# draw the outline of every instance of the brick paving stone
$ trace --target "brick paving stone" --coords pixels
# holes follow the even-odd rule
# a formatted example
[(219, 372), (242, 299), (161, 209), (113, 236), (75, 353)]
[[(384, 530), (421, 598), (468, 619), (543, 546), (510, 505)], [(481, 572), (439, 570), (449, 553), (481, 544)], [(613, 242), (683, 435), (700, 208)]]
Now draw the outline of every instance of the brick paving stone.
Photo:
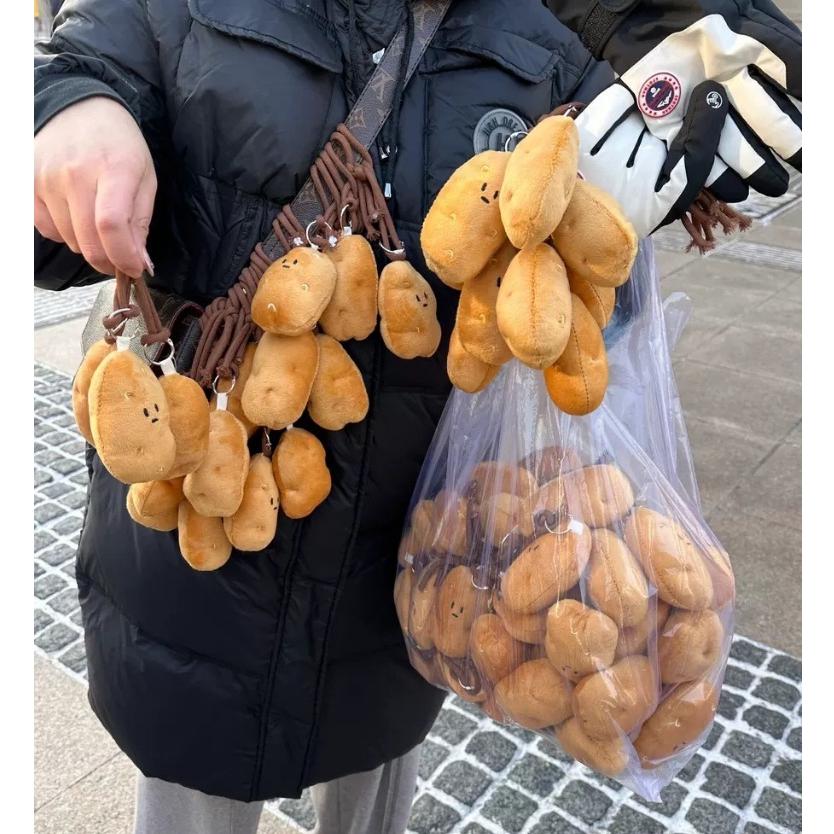
[(40, 487), (54, 480), (54, 477), (47, 471), (43, 469), (37, 468), (34, 471), (34, 487)]
[(537, 745), (538, 750), (549, 757), (561, 762), (568, 764), (572, 764), (574, 760), (564, 752), (558, 744), (553, 740), (543, 737), (538, 740)]
[(537, 736), (531, 731), (521, 727), (515, 726), (504, 726), (505, 731), (517, 738), (525, 743), (529, 743), (535, 740)]
[(683, 800), (687, 794), (687, 789), (683, 786), (673, 782), (661, 790), (659, 802), (650, 802), (642, 798), (635, 795), (634, 799), (642, 805), (655, 812), (664, 816), (671, 817), (678, 811), (682, 804)]
[(37, 530), (34, 534), (34, 539), (33, 543), (35, 552), (37, 553), (56, 541), (56, 537), (44, 530)]
[(802, 793), (802, 762), (798, 759), (781, 759), (772, 770), (771, 775), (772, 780), (786, 785), (797, 793)]
[(761, 679), (753, 691), (754, 695), (779, 706), (787, 710), (793, 709), (799, 701), (801, 696), (799, 689), (791, 684), (787, 683), (775, 678), (768, 677)]
[(45, 612), (39, 609), (35, 609), (34, 614), (34, 633), (36, 634), (41, 631), (53, 622), (54, 622), (53, 618)]
[(666, 829), (661, 823), (627, 806), (623, 806), (616, 814), (608, 829), (609, 834), (666, 834)]
[(781, 739), (789, 723), (789, 719), (782, 714), (775, 711), (759, 705), (752, 705), (743, 714), (744, 720), (751, 726), (768, 734), (777, 739)]
[(725, 689), (721, 693), (717, 710), (717, 714), (727, 719), (732, 720), (736, 718), (739, 708), (744, 704), (745, 700), (743, 696), (739, 694), (730, 692)]
[(80, 608), (79, 610), (72, 614), (69, 619), (76, 625), (80, 628), (83, 628), (83, 621), (82, 612)]
[(612, 804), (607, 795), (601, 791), (582, 781), (572, 781), (564, 788), (559, 797), (555, 800), (555, 804), (572, 815), (590, 824), (597, 822), (603, 818)]
[(720, 739), (724, 731), (724, 727), (720, 722), (715, 721), (706, 740), (703, 743), (702, 747), (707, 750), (712, 750)]
[(744, 834), (777, 834), (773, 829), (765, 827), (755, 822), (749, 822), (744, 829)]
[(752, 735), (739, 731), (732, 731), (722, 747), (722, 753), (727, 756), (752, 768), (763, 768), (767, 766), (775, 749), (772, 746)]
[(601, 774), (597, 773), (586, 767), (582, 767), (582, 771), (584, 776), (588, 779), (600, 785), (606, 786), (611, 791), (618, 792), (623, 790), (623, 786), (615, 780)]
[(78, 638), (79, 633), (62, 623), (56, 623), (40, 633), (35, 638), (35, 644), (44, 651), (48, 653), (54, 653), (65, 647)]
[(86, 505), (87, 499), (85, 492), (78, 490), (74, 490), (59, 499), (59, 503), (67, 507), (71, 510), (77, 510), (82, 508)]
[(443, 708), (440, 713), (433, 727), (433, 733), (439, 736), (449, 744), (454, 745), (463, 741), (477, 726), (475, 722), (463, 715), (451, 709)]
[(517, 748), (514, 743), (501, 734), (493, 731), (482, 731), (473, 736), (466, 746), (466, 752), (472, 755), (480, 762), (495, 771), (503, 770), (509, 763), (516, 752)]
[(41, 492), (49, 498), (57, 498), (68, 492), (73, 491), (73, 487), (66, 483), (62, 482), (55, 482), (53, 483), (49, 483), (41, 489)]
[(81, 486), (86, 489), (89, 483), (89, 475), (85, 466), (81, 471), (74, 473), (69, 479), (71, 482)]
[(35, 594), (39, 599), (44, 600), (54, 595), (67, 587), (67, 581), (57, 574), (50, 573), (37, 580), (34, 584), (34, 590)]
[(278, 807), (305, 830), (310, 830), (316, 825), (316, 817), (314, 808), (308, 794), (306, 793), (297, 799), (284, 799), (279, 802)]
[(462, 830), (461, 834), (492, 834), (488, 830), (484, 828), (480, 825), (476, 823), (469, 823)]
[(802, 807), (801, 800), (783, 792), (772, 788), (767, 787), (763, 790), (755, 807), (757, 814), (761, 817), (784, 827), (792, 831), (800, 831), (802, 823), (801, 815)]
[(469, 702), (457, 696), (453, 696), (451, 700), (455, 707), (473, 715), (478, 719), (483, 718), (483, 712), (480, 706), (477, 704)]
[(52, 464), (51, 468), (63, 475), (68, 475), (81, 469), (85, 466), (81, 461), (68, 458), (62, 458), (62, 459)]
[(700, 834), (734, 834), (739, 822), (739, 815), (723, 806), (704, 798), (696, 798), (692, 803), (686, 814), (686, 818)]
[(441, 763), (448, 757), (449, 753), (445, 748), (429, 739), (426, 739), (421, 746), (418, 768), (418, 775), (423, 779), (428, 779)]
[(787, 655), (778, 654), (773, 657), (768, 665), (769, 670), (784, 677), (788, 678), (797, 682), (801, 681), (802, 673), (802, 664), (800, 660)]
[(496, 823), (512, 834), (520, 832), (527, 820), (537, 809), (537, 803), (515, 790), (501, 784), (494, 791), (482, 807), (481, 814), (486, 818)]
[(802, 730), (800, 726), (790, 731), (786, 740), (787, 744), (794, 749), (800, 752), (802, 751)]
[(68, 615), (77, 609), (80, 605), (79, 601), (77, 588), (71, 587), (50, 599), (49, 604), (51, 608), (61, 614)]
[(744, 662), (754, 666), (761, 666), (767, 656), (766, 651), (745, 640), (737, 640), (733, 642), (730, 653), (730, 657)]
[(691, 782), (698, 774), (705, 760), (703, 756), (696, 753), (683, 769), (678, 773), (677, 778), (686, 782)]
[(72, 646), (59, 656), (60, 662), (76, 673), (80, 674), (86, 672), (86, 653), (83, 640)]
[(81, 517), (74, 515), (70, 515), (54, 525), (53, 525), (52, 529), (61, 535), (65, 536), (69, 536), (81, 529), (83, 523)]
[(550, 762), (532, 754), (528, 754), (515, 764), (509, 773), (509, 779), (524, 788), (531, 793), (544, 797), (549, 795), (555, 786), (564, 776), (564, 771)]
[(433, 784), (465, 805), (473, 805), (491, 783), (491, 778), (488, 773), (464, 761), (454, 761), (447, 765), (435, 779)]
[(724, 683), (737, 689), (746, 690), (750, 687), (755, 677), (748, 671), (732, 664), (729, 664), (725, 673)]
[(36, 507), (34, 511), (34, 520), (39, 524), (44, 524), (63, 515), (65, 511), (59, 504), (50, 502)]
[(75, 549), (66, 543), (58, 543), (39, 554), (38, 558), (47, 564), (54, 567), (58, 567), (66, 562), (75, 556)]
[(703, 790), (714, 795), (739, 808), (743, 808), (748, 804), (756, 785), (755, 780), (747, 774), (719, 762), (711, 762), (705, 770), (705, 783), (701, 786)]
[(563, 817), (554, 812), (543, 815), (530, 831), (530, 834), (585, 834), (582, 830), (576, 827)]
[(428, 794), (424, 794), (417, 799), (412, 808), (409, 824), (409, 829), (419, 834), (448, 834), (459, 821), (461, 817), (455, 809), (441, 802)]
[(45, 571), (45, 568), (36, 562), (34, 564), (34, 579), (38, 579)]

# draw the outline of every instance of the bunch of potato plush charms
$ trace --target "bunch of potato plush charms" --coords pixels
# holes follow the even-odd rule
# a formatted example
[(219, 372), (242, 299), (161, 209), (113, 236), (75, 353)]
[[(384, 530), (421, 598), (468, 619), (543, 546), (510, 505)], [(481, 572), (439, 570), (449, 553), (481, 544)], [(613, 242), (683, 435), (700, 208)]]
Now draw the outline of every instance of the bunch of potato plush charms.
[[(279, 509), (290, 519), (306, 517), (327, 497), (332, 486), (323, 444), (313, 433), (293, 425), (306, 410), (316, 425), (331, 432), (364, 419), (370, 403), (361, 373), (340, 342), (369, 337), (381, 317), (381, 335), (388, 348), (403, 359), (433, 355), (441, 341), (435, 298), (429, 285), (406, 260), (393, 260), (379, 274), (370, 241), (346, 228), (325, 247), (297, 245), (270, 266), (261, 277), (251, 303), (251, 318), (262, 332), (257, 343), (248, 344), (232, 386), (209, 401), (200, 384), (177, 372), (170, 358), (160, 363), (161, 377), (128, 347), (130, 339), (112, 334), (89, 348), (73, 381), (73, 407), (79, 429), (113, 477), (129, 485), (126, 508), (135, 522), (158, 531), (178, 531), (181, 554), (195, 570), (214, 570), (226, 563), (233, 549), (256, 552), (268, 546), (276, 534)], [(259, 427), (283, 431), (273, 452), (250, 455), (249, 440)]]
[(608, 384), (608, 367), (602, 332), (614, 310), (615, 289), (627, 280), (637, 252), (637, 236), (613, 198), (577, 175), (579, 144), (574, 120), (559, 114), (542, 119), (512, 152), (490, 150), (477, 154), (454, 172), (431, 206), (422, 228), (421, 243), (427, 264), (446, 285), (461, 291), (455, 328), (452, 332), (447, 366), (450, 379), (459, 388), (471, 394), (488, 386), (502, 365), (514, 356), (529, 366), (543, 371), (550, 398), (561, 410), (574, 415), (585, 415), (600, 406)]

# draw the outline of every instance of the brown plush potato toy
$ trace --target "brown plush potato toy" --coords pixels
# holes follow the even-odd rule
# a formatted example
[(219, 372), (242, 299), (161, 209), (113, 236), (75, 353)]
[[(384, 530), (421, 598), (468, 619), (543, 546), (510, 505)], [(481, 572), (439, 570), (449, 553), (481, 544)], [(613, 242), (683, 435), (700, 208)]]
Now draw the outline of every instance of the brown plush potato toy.
[(179, 373), (164, 373), (159, 381), (168, 403), (170, 416), (170, 427), (176, 443), (176, 454), (173, 465), (167, 474), (168, 478), (184, 476), (198, 467), (205, 456), (208, 447), (210, 407), (203, 390), (197, 382)]
[(177, 528), (179, 506), (183, 499), (183, 477), (173, 479), (132, 484), (128, 490), (126, 504), (129, 515), (138, 524), (160, 532), (170, 532)]
[(174, 463), (176, 455), (176, 442), (170, 427), (170, 413), (166, 397), (159, 381), (147, 365), (129, 349), (118, 349), (107, 354), (93, 374), (88, 394), (90, 424), (95, 447), (103, 464), (116, 479), (127, 484), (165, 479)]
[(579, 416), (591, 413), (602, 403), (608, 384), (608, 364), (604, 340), (599, 325), (578, 296), (571, 294), (571, 308), (570, 337), (564, 350), (553, 365), (544, 369), (544, 377), (550, 399), (564, 412)]
[(261, 278), (251, 305), (252, 320), (266, 332), (284, 336), (295, 336), (313, 329), (332, 298), (336, 286), (337, 270), (332, 260), (325, 254), (311, 247), (300, 246), (293, 249), (269, 266)]
[(81, 434), (90, 445), (95, 446), (90, 424), (88, 395), (93, 374), (106, 356), (115, 350), (115, 346), (101, 339), (90, 346), (76, 372), (72, 385), (72, 407), (77, 426)]
[(613, 663), (618, 639), (618, 630), (615, 622), (603, 613), (572, 599), (561, 599), (548, 609), (545, 648), (549, 660), (560, 673), (573, 682), (577, 682), (586, 676), (608, 667)]
[(571, 702), (572, 686), (566, 679), (559, 674), (546, 658), (542, 658), (524, 662), (495, 686), (496, 701), (501, 710), (523, 727), (534, 730), (561, 724), (571, 716), (573, 710)]
[(447, 358), (447, 371), (449, 378), (453, 385), (463, 391), (469, 393), (475, 393), (486, 388), (498, 373), (499, 368), (485, 363), (467, 351), (460, 338), (459, 329), (456, 325), (452, 330)]
[(180, 505), (178, 515), (179, 546), (182, 556), (193, 569), (201, 571), (212, 571), (220, 568), (230, 559), (232, 546), (225, 534), (222, 518), (200, 515), (186, 499)]
[(436, 648), (447, 657), (458, 658), (466, 656), (468, 649), (471, 625), (486, 607), (486, 600), (483, 593), (476, 589), (472, 572), (468, 567), (460, 565), (450, 570), (439, 587), (434, 607), (433, 635)]
[(571, 201), (576, 181), (579, 152), (579, 135), (573, 120), (565, 116), (557, 115), (543, 118), (517, 146), (510, 156), (500, 194), (500, 210), (504, 228), (512, 244), (519, 249), (537, 245), (547, 239), (560, 223)]
[(249, 420), (258, 425), (274, 429), (282, 429), (295, 422), (300, 418), (308, 402), (318, 368), (319, 356), (319, 343), (313, 333), (303, 333), (297, 336), (283, 336), (265, 332), (259, 342), (255, 353), (252, 370), (242, 394), (242, 407)]
[(336, 267), (336, 283), (331, 299), (318, 321), (324, 332), (338, 341), (366, 339), (376, 327), (377, 317), (378, 272), (373, 251), (367, 239), (360, 235), (343, 235), (334, 247), (326, 253)]
[(500, 333), (515, 356), (530, 367), (544, 369), (552, 365), (564, 352), (571, 334), (571, 297), (565, 268), (559, 256), (551, 246), (542, 243), (516, 254), (508, 267), (497, 296), (496, 307), (497, 322)]
[(384, 343), (391, 352), (403, 359), (432, 356), (440, 345), (441, 329), (437, 319), (437, 302), (431, 286), (407, 261), (394, 261), (385, 266), (380, 277), (378, 293), (378, 302), (380, 318), (380, 330)]
[(337, 432), (349, 423), (361, 422), (367, 414), (369, 406), (369, 399), (362, 375), (350, 356), (337, 340), (326, 334), (317, 334), (315, 338), (319, 345), (319, 358), (317, 372), (310, 392), (308, 411), (314, 422), (323, 428)]
[(628, 278), (636, 256), (638, 240), (633, 227), (623, 214), (616, 200), (595, 185), (583, 180), (577, 180), (572, 196), (560, 223), (554, 226), (552, 238), (571, 275), (603, 287), (616, 287), (622, 285)]
[(422, 227), (420, 240), (427, 266), (450, 288), (459, 289), (483, 270), (491, 258), (506, 241), (499, 204), (501, 188), (510, 154), (503, 151), (488, 150), (475, 155), (457, 169), (442, 187), (427, 214)]
[(184, 493), (194, 510), (202, 516), (219, 518), (231, 516), (238, 510), (242, 500), (250, 462), (247, 433), (242, 424), (229, 411), (217, 410), (210, 413), (208, 448), (206, 454), (198, 468), (186, 475), (183, 485)]
[(274, 477), (279, 491), (281, 504), (284, 513), (287, 517), (295, 519), (306, 517), (329, 495), (331, 487), (331, 476), (325, 461), (325, 450), (318, 438), (306, 430), (290, 426), (282, 435), (273, 455), (272, 464)]
[(612, 317), (616, 301), (616, 290), (612, 287), (606, 287), (594, 284), (568, 271), (568, 278), (571, 293), (580, 299), (587, 309), (600, 329), (604, 330)]
[(242, 502), (234, 514), (223, 519), (223, 525), (227, 537), (235, 549), (243, 551), (260, 551), (267, 547), (274, 538), (276, 533), (279, 504), (279, 492), (273, 474), (271, 460), (263, 454), (256, 454), (251, 459), (244, 487)]

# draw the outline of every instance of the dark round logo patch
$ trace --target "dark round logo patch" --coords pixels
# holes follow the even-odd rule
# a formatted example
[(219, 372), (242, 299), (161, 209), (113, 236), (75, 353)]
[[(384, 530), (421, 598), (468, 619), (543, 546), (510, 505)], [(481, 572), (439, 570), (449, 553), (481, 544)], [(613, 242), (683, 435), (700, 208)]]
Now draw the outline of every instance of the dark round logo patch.
[(674, 111), (681, 99), (681, 85), (677, 78), (670, 73), (658, 73), (649, 78), (643, 85), (638, 96), (638, 105), (643, 113), (650, 118), (662, 118)]
[(527, 130), (528, 126), (522, 117), (510, 110), (502, 108), (496, 108), (485, 113), (477, 123), (473, 136), (473, 143), (475, 154), (487, 150), (504, 150), (506, 142), (513, 133)]

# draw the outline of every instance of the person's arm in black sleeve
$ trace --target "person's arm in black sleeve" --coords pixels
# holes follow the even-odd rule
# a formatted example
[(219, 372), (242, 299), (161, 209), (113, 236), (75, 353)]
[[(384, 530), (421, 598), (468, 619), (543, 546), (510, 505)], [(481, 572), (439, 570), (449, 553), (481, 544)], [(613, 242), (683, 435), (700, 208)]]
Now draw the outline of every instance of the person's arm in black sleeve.
[[(34, 63), (34, 127), (36, 133), (55, 116), (71, 105), (92, 97), (105, 97), (122, 105), (135, 119), (153, 152), (164, 116), (164, 103), (160, 88), (157, 51), (143, 0), (67, 0), (56, 18), (52, 37), (49, 42), (38, 45)], [(35, 230), (35, 285), (48, 289), (60, 289), (102, 279), (82, 258), (64, 245), (45, 238)]]

